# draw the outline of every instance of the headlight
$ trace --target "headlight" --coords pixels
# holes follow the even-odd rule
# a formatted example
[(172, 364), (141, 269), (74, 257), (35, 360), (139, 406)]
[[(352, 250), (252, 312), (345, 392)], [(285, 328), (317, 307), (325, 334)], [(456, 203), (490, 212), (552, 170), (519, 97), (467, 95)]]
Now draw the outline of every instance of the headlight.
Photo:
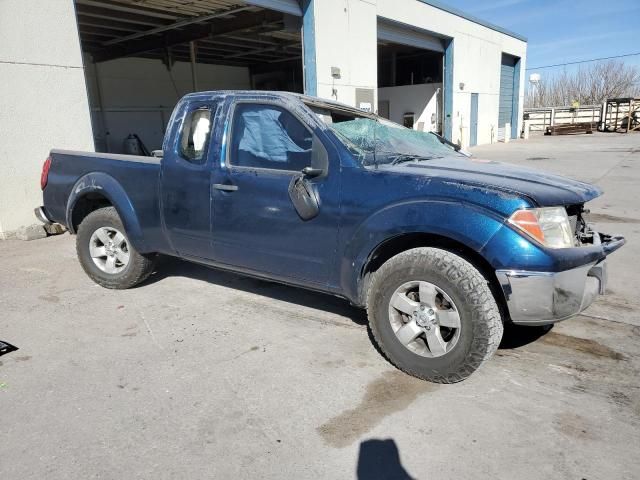
[(523, 232), (536, 240), (548, 248), (566, 248), (575, 246), (575, 242), (569, 219), (566, 211), (564, 207), (546, 207), (548, 208), (528, 209), (518, 210), (509, 218), (509, 222)]

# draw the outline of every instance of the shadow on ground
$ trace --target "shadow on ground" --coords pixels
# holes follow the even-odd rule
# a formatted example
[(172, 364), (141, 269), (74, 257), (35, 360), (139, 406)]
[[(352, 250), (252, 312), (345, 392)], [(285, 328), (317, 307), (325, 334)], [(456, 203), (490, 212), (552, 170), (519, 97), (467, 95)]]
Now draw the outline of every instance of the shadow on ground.
[[(324, 311), (350, 319), (354, 324), (363, 326), (368, 325), (366, 311), (351, 305), (346, 300), (326, 294), (295, 287), (208, 267), (167, 256), (161, 256), (158, 261), (157, 269), (154, 273), (143, 285), (147, 285), (164, 280), (169, 277), (184, 277), (199, 280), (216, 285), (227, 287), (273, 299)], [(499, 349), (515, 349), (534, 342), (551, 331), (551, 326), (533, 327), (506, 324), (504, 334)], [(370, 332), (369, 336), (374, 346), (381, 353)]]
[(393, 439), (372, 439), (361, 442), (359, 452), (357, 468), (357, 480), (386, 480), (390, 479), (399, 480), (411, 480), (415, 477), (410, 476), (401, 464), (398, 447)]
[(166, 256), (159, 257), (156, 271), (142, 286), (161, 281), (166, 278), (175, 276), (189, 278), (204, 281), (216, 285), (232, 288), (277, 300), (324, 311), (348, 318), (357, 325), (367, 325), (366, 312), (349, 304), (349, 302), (341, 298), (326, 294), (255, 278), (209, 267)]
[(503, 337), (498, 349), (516, 349), (527, 345), (536, 341), (550, 332), (554, 325), (534, 326), (529, 326), (515, 325), (509, 323), (505, 325)]

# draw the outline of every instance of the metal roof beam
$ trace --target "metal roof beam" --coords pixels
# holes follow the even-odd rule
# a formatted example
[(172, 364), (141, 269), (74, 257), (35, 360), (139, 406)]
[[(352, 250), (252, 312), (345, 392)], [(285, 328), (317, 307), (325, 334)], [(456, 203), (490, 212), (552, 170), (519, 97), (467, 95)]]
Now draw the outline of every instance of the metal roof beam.
[(78, 5), (86, 5), (122, 12), (126, 12), (141, 15), (153, 16), (154, 17), (174, 21), (179, 18), (185, 18), (184, 16), (174, 13), (170, 13), (167, 11), (154, 9), (136, 5), (130, 5), (119, 2), (116, 2), (104, 0), (75, 0)]
[(275, 45), (279, 44), (275, 41), (272, 41), (260, 38), (250, 38), (245, 36), (231, 35), (226, 35), (219, 38), (223, 39), (227, 39), (238, 40), (238, 41), (254, 43), (268, 45)]
[[(135, 32), (140, 31), (141, 25), (112, 20), (101, 20), (94, 17), (89, 17), (79, 14), (77, 17), (78, 25), (100, 28), (108, 28), (114, 30), (118, 30), (126, 32)], [(118, 34), (122, 36), (122, 33)]]
[(130, 41), (117, 45), (112, 45), (95, 55), (95, 61), (100, 62), (126, 56), (136, 55), (147, 51), (190, 42), (253, 28), (282, 20), (283, 14), (271, 11), (260, 11), (262, 12), (250, 13), (246, 12), (242, 15), (232, 19), (224, 19), (218, 18), (213, 20), (208, 24), (193, 24), (181, 30), (169, 30), (162, 35), (151, 38), (142, 38)]
[(245, 42), (245, 43), (227, 41), (228, 37), (220, 36), (210, 40), (205, 40), (198, 43), (205, 43), (213, 45), (218, 45), (222, 46), (235, 47), (237, 52), (237, 48), (248, 49), (256, 46), (255, 45), (251, 45)]
[[(206, 44), (203, 42), (197, 42), (197, 54), (203, 51), (210, 52), (218, 52), (222, 55), (226, 55), (228, 54), (237, 52), (237, 49), (220, 47), (210, 46), (212, 44)], [(173, 47), (176, 48), (178, 47)]]
[(137, 39), (146, 36), (162, 33), (170, 30), (182, 28), (193, 24), (200, 23), (238, 13), (248, 9), (251, 7), (239, 7), (239, 8), (218, 12), (208, 15), (204, 15), (182, 20), (168, 25), (161, 26), (134, 34), (112, 40), (104, 43), (105, 47), (111, 45)]
[(114, 36), (121, 35), (123, 32), (119, 30), (110, 29), (108, 26), (99, 26), (79, 25), (78, 28), (82, 39), (85, 34), (91, 34), (100, 35), (106, 38), (102, 39), (103, 43), (107, 37), (108, 38), (113, 38)]
[(120, 21), (124, 21), (135, 24), (151, 27), (155, 27), (165, 25), (171, 23), (171, 20), (167, 19), (163, 19), (143, 14), (137, 14), (119, 11), (101, 7), (96, 7), (91, 5), (77, 4), (76, 9), (77, 14), (89, 17)]
[(225, 56), (224, 58), (228, 59), (232, 58), (236, 58), (271, 52), (283, 51), (290, 45), (286, 44), (279, 45), (270, 47), (255, 49), (247, 51), (235, 53), (234, 54)]

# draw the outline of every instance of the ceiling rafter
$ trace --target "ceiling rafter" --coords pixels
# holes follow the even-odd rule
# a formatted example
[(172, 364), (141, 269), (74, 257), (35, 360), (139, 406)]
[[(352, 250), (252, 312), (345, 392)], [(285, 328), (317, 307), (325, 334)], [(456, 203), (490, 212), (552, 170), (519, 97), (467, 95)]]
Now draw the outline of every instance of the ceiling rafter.
[(95, 60), (99, 62), (126, 56), (134, 55), (158, 48), (186, 43), (238, 31), (247, 30), (281, 21), (283, 13), (269, 11), (264, 11), (253, 13), (247, 13), (232, 19), (216, 18), (206, 24), (193, 24), (183, 29), (164, 32), (161, 36), (142, 38), (119, 44), (110, 46), (95, 55)]
[(175, 59), (190, 61), (189, 42), (196, 42), (197, 59), (198, 63), (206, 63), (239, 66), (268, 65), (274, 63), (293, 61), (301, 57), (301, 34), (291, 27), (292, 23), (283, 13), (248, 5), (241, 0), (75, 0), (78, 25), (84, 51), (91, 54), (94, 60), (100, 62), (128, 56), (162, 59), (169, 55)]
[[(94, 17), (87, 17), (81, 14), (77, 16), (79, 26), (83, 26), (99, 28), (108, 28), (112, 30), (117, 30), (123, 32), (141, 32), (140, 25), (116, 20), (101, 20)], [(124, 35), (122, 32), (118, 35)]]
[(122, 21), (151, 28), (172, 23), (175, 20), (163, 19), (151, 16), (131, 13), (83, 4), (76, 4), (76, 13), (85, 17), (90, 17), (98, 19)]
[(173, 12), (163, 11), (142, 6), (138, 4), (129, 4), (115, 1), (103, 0), (75, 0), (78, 5), (84, 5), (97, 7), (109, 10), (143, 15), (175, 21), (177, 18), (184, 17), (184, 15), (180, 15)]
[(108, 42), (105, 42), (105, 46), (121, 43), (151, 35), (157, 34), (176, 29), (180, 29), (189, 25), (207, 22), (214, 19), (227, 17), (246, 10), (250, 7), (240, 7), (235, 9), (227, 10), (182, 20), (168, 25), (156, 27), (152, 29), (146, 30), (120, 38), (116, 38)]

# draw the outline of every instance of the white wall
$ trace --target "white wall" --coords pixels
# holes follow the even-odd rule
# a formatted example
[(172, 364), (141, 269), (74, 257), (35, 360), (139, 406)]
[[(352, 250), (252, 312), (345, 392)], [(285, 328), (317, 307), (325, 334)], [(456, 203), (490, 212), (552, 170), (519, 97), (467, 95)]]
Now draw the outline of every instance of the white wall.
[[(377, 41), (376, 0), (314, 0), (316, 56), (317, 96), (349, 104), (355, 105), (356, 88), (367, 88), (375, 91), (377, 84)], [(341, 71), (341, 79), (334, 79), (331, 75), (331, 67), (338, 67)], [(335, 87), (337, 95), (331, 93)], [(374, 106), (378, 103), (374, 97)]]
[[(174, 106), (182, 96), (193, 91), (190, 63), (176, 61), (170, 73), (160, 60), (137, 58), (126, 58), (95, 64), (91, 63), (90, 57), (85, 56), (87, 82), (92, 110), (96, 147), (103, 152), (108, 141), (110, 152), (122, 152), (124, 140), (129, 133), (137, 133), (150, 150), (161, 148), (165, 128)], [(196, 64), (197, 87), (199, 91), (225, 89), (250, 89), (250, 80), (248, 68), (203, 64)], [(99, 79), (101, 98), (99, 98), (97, 78)], [(104, 111), (104, 115), (99, 111), (100, 103)]]
[[(331, 66), (341, 67), (342, 79), (335, 81), (339, 101), (355, 105), (355, 87), (375, 87), (377, 83), (377, 18), (384, 18), (416, 27), (454, 40), (452, 140), (468, 147), (470, 118), (470, 93), (479, 93), (478, 144), (494, 142), (497, 135), (501, 53), (507, 53), (521, 58), (519, 100), (519, 112), (523, 111), (526, 58), (526, 42), (416, 0), (314, 0), (318, 96), (332, 98)], [(460, 83), (464, 83), (464, 89), (460, 89)]]
[(42, 165), (51, 148), (94, 150), (81, 53), (75, 18), (73, 0), (49, 0), (45, 2), (18, 0), (0, 0), (0, 238), (5, 238), (21, 226), (37, 223), (32, 210), (43, 203), (39, 182)]
[[(404, 113), (413, 112), (415, 115), (414, 129), (419, 129), (419, 124), (424, 123), (422, 131), (437, 131), (437, 121), (438, 99), (437, 90), (443, 85), (439, 83), (431, 83), (427, 84), (421, 84), (402, 86), (378, 88), (378, 101), (389, 100), (389, 119), (402, 125)], [(432, 124), (432, 119), (435, 120)]]

